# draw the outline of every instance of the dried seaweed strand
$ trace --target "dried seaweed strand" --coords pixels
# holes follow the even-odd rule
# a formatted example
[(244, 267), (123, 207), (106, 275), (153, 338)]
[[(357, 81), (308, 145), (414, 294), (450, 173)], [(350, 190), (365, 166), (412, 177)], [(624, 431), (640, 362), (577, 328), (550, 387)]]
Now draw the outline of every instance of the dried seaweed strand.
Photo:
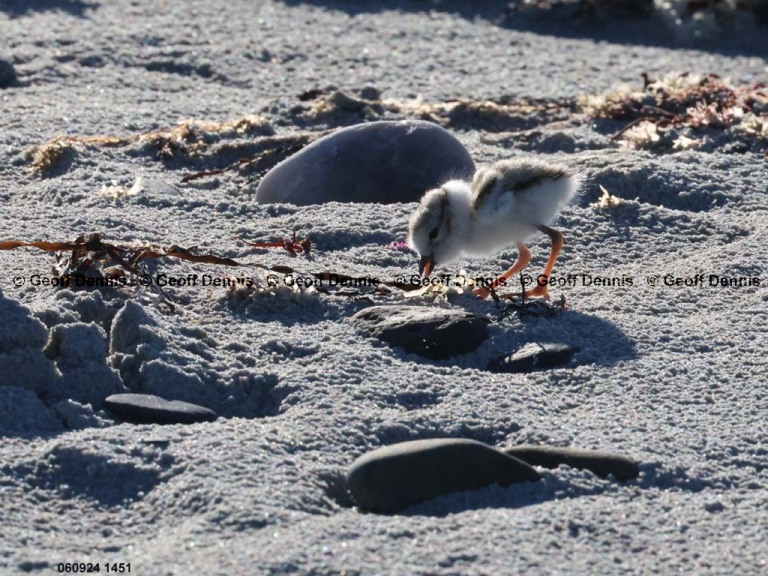
[[(236, 267), (244, 267), (251, 266), (285, 275), (299, 274), (325, 281), (333, 279), (343, 282), (355, 280), (352, 276), (327, 271), (306, 273), (284, 265), (267, 266), (256, 262), (242, 262), (209, 254), (195, 254), (196, 247), (184, 248), (175, 244), (165, 248), (150, 246), (127, 247), (105, 242), (98, 233), (78, 236), (74, 241), (55, 242), (47, 241), (28, 241), (12, 240), (0, 241), (0, 250), (10, 250), (25, 247), (32, 247), (47, 252), (57, 253), (69, 252), (69, 257), (64, 257), (60, 254), (56, 255), (57, 265), (53, 270), (58, 277), (70, 277), (80, 275), (96, 274), (106, 278), (112, 278), (128, 273), (138, 276), (144, 273), (139, 266), (146, 261), (163, 258), (175, 258), (191, 262)], [(302, 251), (306, 254), (310, 252), (311, 245), (308, 239), (297, 241), (294, 234), (292, 240), (272, 243), (267, 243), (271, 246), (286, 248), (286, 242), (295, 252)], [(381, 281), (380, 287), (385, 286), (407, 292), (420, 289), (420, 286), (403, 285), (392, 281)], [(173, 310), (173, 305), (167, 295), (163, 293), (162, 288), (153, 281), (150, 285), (158, 292), (169, 307)]]
[(288, 251), (291, 257), (296, 257), (298, 253), (310, 254), (311, 248), (311, 242), (306, 238), (301, 240), (297, 240), (296, 231), (293, 231), (291, 240), (286, 239), (275, 242), (257, 243), (253, 243), (243, 240), (242, 238), (236, 237), (235, 238), (250, 246), (258, 248), (282, 248)]

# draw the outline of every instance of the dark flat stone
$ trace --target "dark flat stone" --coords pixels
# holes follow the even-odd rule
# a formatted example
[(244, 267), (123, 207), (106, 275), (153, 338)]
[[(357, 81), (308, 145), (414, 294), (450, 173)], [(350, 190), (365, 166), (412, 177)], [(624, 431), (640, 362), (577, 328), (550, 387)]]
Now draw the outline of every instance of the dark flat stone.
[(405, 442), (377, 449), (358, 458), (351, 466), (347, 476), (348, 489), (359, 509), (375, 512), (394, 513), (414, 504), (453, 492), (476, 489), (496, 483), (504, 487), (514, 483), (538, 481), (540, 476), (535, 469), (518, 459), (506, 455), (490, 446), (476, 441), (461, 439), (433, 439)]
[(453, 178), (468, 177), (474, 172), (474, 163), (464, 146), (450, 133), (438, 125), (423, 121), (381, 121), (349, 126), (319, 139), (271, 169), (261, 181), (256, 192), (257, 203), (287, 203), (306, 205), (334, 202), (393, 203), (418, 201), (427, 190), (436, 187)]
[(536, 343), (526, 346), (513, 354), (499, 356), (491, 360), (486, 369), (491, 372), (502, 373), (525, 373), (557, 367), (568, 363), (572, 357), (579, 349), (566, 344), (547, 343), (541, 344)]
[(612, 474), (618, 481), (626, 481), (636, 478), (640, 472), (638, 464), (632, 460), (623, 456), (600, 451), (529, 445), (523, 445), (503, 449), (504, 453), (519, 459), (533, 466), (538, 466), (552, 469), (564, 464), (574, 468), (586, 469), (603, 478)]
[(181, 424), (212, 421), (217, 419), (218, 415), (211, 410), (194, 404), (175, 400), (170, 401), (154, 395), (128, 393), (130, 394), (117, 394), (107, 397), (104, 402), (105, 407), (123, 420), (136, 423)]
[(14, 66), (9, 62), (0, 58), (0, 89), (11, 85), (16, 81), (16, 72)]
[(704, 509), (708, 512), (712, 513), (716, 513), (721, 512), (725, 510), (725, 506), (719, 501), (709, 501), (704, 504)]
[(391, 345), (401, 347), (407, 351), (434, 360), (442, 360), (454, 356), (471, 352), (488, 338), (487, 321), (462, 311), (413, 306), (372, 306), (357, 313), (349, 320), (355, 327), (374, 336)]

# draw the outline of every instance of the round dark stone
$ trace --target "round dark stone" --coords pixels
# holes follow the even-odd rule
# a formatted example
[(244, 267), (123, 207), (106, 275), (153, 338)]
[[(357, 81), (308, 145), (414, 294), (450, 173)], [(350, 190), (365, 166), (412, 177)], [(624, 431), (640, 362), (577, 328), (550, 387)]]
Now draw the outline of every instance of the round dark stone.
[(579, 349), (570, 345), (549, 343), (526, 346), (513, 354), (496, 357), (489, 362), (486, 369), (491, 372), (502, 373), (525, 373), (557, 367), (568, 363), (572, 357)]
[(365, 100), (372, 101), (378, 101), (381, 96), (381, 91), (371, 86), (367, 86), (362, 88), (359, 93), (361, 98)]
[(538, 481), (540, 476), (534, 468), (487, 445), (476, 441), (461, 439), (432, 439), (405, 442), (377, 449), (358, 458), (352, 465), (347, 476), (348, 489), (359, 509), (375, 512), (394, 513), (414, 504), (453, 492), (476, 489), (495, 483), (505, 487), (513, 483)]
[(107, 397), (104, 402), (105, 407), (123, 420), (136, 423), (175, 424), (182, 424), (212, 421), (217, 419), (218, 415), (211, 410), (194, 404), (175, 400), (171, 401), (149, 394), (117, 394)]
[(407, 121), (379, 121), (347, 127), (319, 139), (271, 169), (263, 178), (256, 192), (257, 203), (291, 203), (299, 206), (332, 202), (391, 203), (417, 202), (427, 190), (438, 186), (453, 178), (467, 178), (474, 173), (474, 164), (468, 152), (456, 138), (440, 126), (428, 122), (411, 120)]
[(716, 513), (721, 512), (725, 510), (725, 506), (719, 501), (709, 501), (704, 504), (704, 509), (708, 512), (712, 513)]
[(440, 360), (471, 352), (488, 338), (487, 321), (462, 311), (439, 309), (416, 306), (372, 306), (357, 313), (350, 320), (355, 327), (374, 336), (391, 345), (401, 347), (407, 351), (434, 360)]
[(3, 88), (12, 84), (16, 81), (16, 72), (14, 66), (9, 62), (0, 58), (0, 88)]
[(503, 449), (504, 453), (519, 459), (533, 466), (538, 466), (553, 469), (562, 464), (568, 465), (573, 468), (586, 469), (603, 478), (612, 474), (618, 481), (626, 481), (636, 478), (640, 472), (638, 464), (627, 457), (600, 451), (532, 445), (523, 445)]

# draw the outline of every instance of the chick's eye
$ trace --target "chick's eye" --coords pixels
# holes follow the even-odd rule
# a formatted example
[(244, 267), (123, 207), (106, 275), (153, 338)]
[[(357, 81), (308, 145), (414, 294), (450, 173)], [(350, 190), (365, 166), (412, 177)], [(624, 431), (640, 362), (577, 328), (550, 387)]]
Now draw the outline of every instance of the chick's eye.
[(429, 233), (428, 238), (431, 240), (433, 240), (438, 236), (439, 230), (440, 229), (436, 228)]

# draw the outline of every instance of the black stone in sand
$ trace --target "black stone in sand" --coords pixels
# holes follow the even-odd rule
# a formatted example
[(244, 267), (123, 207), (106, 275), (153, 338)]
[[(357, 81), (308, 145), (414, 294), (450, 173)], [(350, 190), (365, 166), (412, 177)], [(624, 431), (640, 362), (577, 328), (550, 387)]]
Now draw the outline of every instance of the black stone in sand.
[(211, 410), (194, 404), (175, 400), (171, 401), (149, 394), (130, 394), (117, 394), (107, 397), (104, 402), (105, 407), (123, 420), (136, 423), (181, 424), (212, 421), (217, 419), (218, 415)]
[(434, 360), (441, 360), (473, 351), (488, 338), (487, 321), (462, 311), (439, 309), (416, 306), (372, 306), (357, 313), (350, 320), (355, 327), (372, 335), (393, 346), (399, 346), (409, 352)]
[(393, 203), (418, 201), (426, 191), (455, 178), (467, 178), (474, 173), (474, 164), (467, 150), (454, 136), (438, 125), (423, 121), (380, 121), (346, 127), (321, 138), (271, 169), (261, 181), (256, 192), (257, 203), (290, 203), (298, 205), (306, 205), (334, 202)]
[(618, 481), (626, 481), (636, 478), (640, 472), (638, 464), (627, 457), (600, 451), (532, 445), (522, 445), (503, 449), (504, 453), (519, 459), (533, 466), (538, 466), (552, 469), (564, 464), (573, 468), (586, 469), (591, 471), (598, 476), (604, 478), (612, 474)]
[(6, 61), (7, 60), (0, 59), (0, 89), (10, 85), (14, 83), (16, 79), (16, 74), (15, 69), (11, 63)]
[(496, 483), (504, 487), (514, 483), (538, 481), (541, 477), (534, 468), (516, 458), (508, 456), (490, 446), (473, 440), (457, 439), (432, 439), (405, 442), (377, 449), (358, 458), (351, 466), (347, 476), (348, 488), (357, 506), (362, 510), (385, 513), (395, 513), (409, 506), (452, 492), (475, 489)]
[(491, 372), (502, 373), (526, 373), (556, 367), (566, 364), (579, 349), (566, 344), (556, 344), (550, 343), (538, 344), (534, 346), (527, 346), (511, 355), (498, 356), (490, 361), (486, 369)]

